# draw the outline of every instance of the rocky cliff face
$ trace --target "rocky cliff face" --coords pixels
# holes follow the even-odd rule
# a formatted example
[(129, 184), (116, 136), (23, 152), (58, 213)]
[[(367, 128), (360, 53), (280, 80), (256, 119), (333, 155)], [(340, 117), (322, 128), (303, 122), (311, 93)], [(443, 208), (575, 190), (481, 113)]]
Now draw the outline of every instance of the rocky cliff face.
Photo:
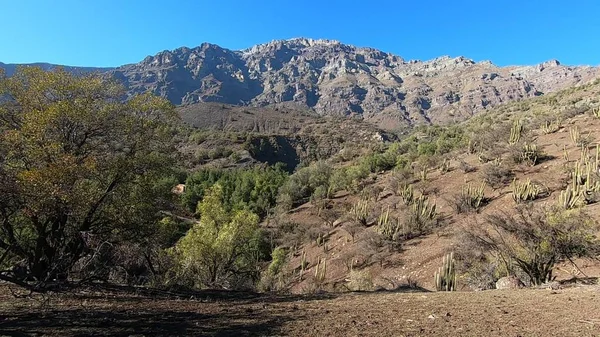
[(246, 50), (233, 51), (211, 44), (204, 44), (193, 49), (185, 48), (162, 52), (139, 63), (118, 68), (113, 73), (115, 77), (125, 82), (133, 92), (151, 91), (168, 98), (176, 104), (188, 104), (198, 102), (219, 102), (242, 105), (260, 106), (289, 102), (313, 109), (322, 115), (362, 115), (365, 119), (386, 128), (395, 128), (406, 124), (445, 122), (464, 119), (484, 109), (508, 101), (540, 95), (591, 80), (600, 74), (599, 68), (562, 66), (558, 61), (550, 61), (536, 66), (516, 67), (498, 67), (489, 62), (477, 62), (461, 57), (442, 57), (428, 61), (407, 61), (398, 56), (370, 48), (360, 48), (328, 40), (316, 40), (300, 38), (258, 45)]
[(593, 67), (577, 67), (563, 66), (557, 61), (550, 61), (536, 66), (514, 67), (498, 67), (489, 62), (476, 62), (463, 57), (442, 57), (428, 61), (407, 61), (398, 56), (370, 48), (359, 48), (335, 41), (298, 38), (258, 45), (246, 50), (234, 51), (206, 43), (194, 48), (181, 48), (147, 57), (140, 63), (122, 66), (107, 73), (125, 83), (132, 93), (149, 91), (167, 98), (176, 104), (189, 104), (199, 102), (216, 102), (240, 105), (264, 106), (274, 104), (292, 104), (311, 109), (322, 115), (361, 115), (364, 119), (385, 128), (392, 129), (409, 124), (450, 122), (464, 119), (482, 110), (505, 102), (544, 94), (589, 81), (600, 75), (600, 69)]

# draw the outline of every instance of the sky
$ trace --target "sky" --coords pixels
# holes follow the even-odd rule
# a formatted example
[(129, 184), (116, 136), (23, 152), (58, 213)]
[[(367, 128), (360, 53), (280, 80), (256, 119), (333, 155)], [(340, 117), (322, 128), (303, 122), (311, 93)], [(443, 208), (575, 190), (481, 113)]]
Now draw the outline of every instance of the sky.
[(144, 57), (183, 46), (194, 47), (206, 41), (234, 51), (275, 40), (299, 37), (332, 39), (348, 44), (379, 49), (408, 59), (426, 60), (445, 55), (467, 57), (478, 61), (489, 60), (498, 65), (527, 65), (555, 59), (569, 65), (600, 65), (600, 0), (561, 1), (557, 0), (480, 0), (374, 0), (368, 1), (340, 0), (161, 0), (0, 0), (0, 62), (9, 63), (45, 62), (76, 66), (117, 66), (141, 61)]

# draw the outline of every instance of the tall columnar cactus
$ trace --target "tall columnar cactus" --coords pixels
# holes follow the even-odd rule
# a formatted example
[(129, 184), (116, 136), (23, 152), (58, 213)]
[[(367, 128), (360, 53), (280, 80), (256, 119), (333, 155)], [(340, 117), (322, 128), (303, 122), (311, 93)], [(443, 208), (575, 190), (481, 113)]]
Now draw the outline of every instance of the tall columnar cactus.
[(578, 146), (580, 145), (581, 139), (581, 134), (579, 128), (576, 126), (572, 128), (571, 127), (569, 131), (571, 140)]
[(353, 220), (363, 225), (366, 225), (368, 220), (369, 213), (368, 206), (368, 201), (366, 200), (360, 200), (354, 204), (351, 210), (351, 213)]
[(523, 126), (520, 120), (516, 120), (511, 128), (511, 131), (509, 140), (509, 144), (513, 145), (519, 142), (523, 130)]
[(536, 165), (539, 158), (538, 157), (539, 153), (536, 145), (534, 144), (525, 144), (522, 149), (521, 152), (520, 157), (521, 155), (521, 161), (526, 163), (530, 165), (530, 166), (534, 166)]
[(598, 173), (600, 161), (600, 144), (597, 144), (596, 147), (595, 159), (594, 166), (594, 172)]
[(306, 252), (304, 251), (303, 250), (300, 265), (300, 279), (302, 280), (305, 270), (308, 264), (306, 257)]
[(453, 253), (450, 253), (444, 256), (442, 265), (435, 274), (434, 277), (437, 291), (456, 291), (457, 279), (455, 267), (455, 262)]
[(523, 183), (518, 183), (515, 178), (511, 186), (512, 188), (512, 194), (513, 200), (517, 203), (519, 203), (530, 200), (535, 200), (538, 196), (540, 192), (540, 188), (535, 184), (531, 183), (530, 179), (528, 179)]
[(483, 182), (479, 187), (475, 187), (469, 183), (465, 186), (463, 186), (462, 192), (463, 198), (468, 201), (470, 207), (474, 209), (478, 209), (481, 205), (484, 199), (484, 191), (485, 185)]
[(559, 199), (559, 205), (566, 209), (572, 209), (577, 207), (582, 204), (583, 200), (582, 196), (578, 191), (573, 189), (569, 186), (566, 190), (560, 192)]
[(327, 268), (326, 259), (319, 259), (318, 263), (315, 268), (315, 280), (318, 284), (322, 284), (324, 281), (326, 276)]
[(405, 205), (409, 205), (413, 203), (414, 197), (414, 192), (412, 186), (413, 185), (403, 185), (400, 189), (400, 195)]
[(382, 212), (378, 219), (378, 227), (381, 228), (386, 227), (388, 226), (390, 222), (389, 217), (390, 212), (390, 208), (388, 205), (387, 210), (384, 211), (382, 208)]
[(427, 197), (423, 196), (423, 195), (416, 199), (412, 206), (414, 212), (418, 217), (426, 219), (434, 219), (436, 216), (436, 204), (434, 203), (430, 204)]
[(543, 134), (550, 134), (555, 132), (559, 130), (560, 128), (560, 121), (558, 118), (554, 121), (546, 121), (546, 122), (543, 126), (542, 124), (541, 130)]

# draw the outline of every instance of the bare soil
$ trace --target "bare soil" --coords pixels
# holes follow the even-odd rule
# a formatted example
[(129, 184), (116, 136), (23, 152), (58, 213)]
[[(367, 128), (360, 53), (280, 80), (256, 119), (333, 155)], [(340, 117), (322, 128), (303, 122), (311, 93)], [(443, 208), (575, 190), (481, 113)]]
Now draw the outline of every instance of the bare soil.
[(446, 293), (438, 292), (393, 292), (326, 294), (307, 296), (270, 296), (246, 293), (202, 292), (186, 297), (140, 294), (110, 291), (82, 291), (72, 294), (15, 298), (5, 285), (0, 296), (0, 335), (7, 336), (424, 336), (600, 336), (600, 288), (596, 286), (579, 286), (561, 290), (539, 289)]

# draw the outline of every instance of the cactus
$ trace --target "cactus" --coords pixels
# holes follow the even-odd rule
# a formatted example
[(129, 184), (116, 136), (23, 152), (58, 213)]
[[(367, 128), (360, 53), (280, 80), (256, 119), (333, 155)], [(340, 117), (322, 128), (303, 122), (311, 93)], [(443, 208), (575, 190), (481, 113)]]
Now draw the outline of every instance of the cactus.
[(474, 209), (478, 209), (481, 205), (484, 199), (484, 192), (485, 184), (483, 183), (478, 187), (473, 187), (470, 183), (465, 186), (464, 185), (461, 193), (463, 198), (467, 200), (469, 207)]
[(569, 161), (569, 157), (568, 152), (566, 148), (566, 145), (563, 145), (563, 159), (567, 162)]
[(531, 166), (535, 166), (537, 163), (539, 158), (538, 157), (540, 152), (538, 150), (537, 146), (534, 144), (525, 144), (522, 149), (520, 154), (520, 158), (522, 162), (528, 163)]
[(518, 183), (515, 178), (511, 186), (512, 188), (512, 193), (513, 199), (516, 203), (520, 203), (524, 201), (534, 200), (539, 196), (540, 190), (538, 186), (531, 183), (530, 179), (528, 179), (523, 183)]
[(306, 252), (304, 251), (303, 250), (300, 265), (300, 280), (302, 280), (305, 270), (308, 265), (306, 258)]
[(413, 203), (414, 197), (414, 192), (412, 186), (413, 185), (403, 185), (400, 190), (400, 195), (405, 205), (409, 205)]
[(319, 259), (318, 263), (315, 268), (315, 279), (316, 283), (321, 284), (324, 282), (327, 270), (327, 268), (326, 259)]
[(559, 119), (555, 119), (557, 120), (550, 122), (551, 121), (546, 121), (546, 122), (543, 126), (542, 124), (541, 130), (543, 134), (549, 134), (554, 133), (560, 129), (560, 121)]
[(442, 265), (434, 275), (435, 283), (437, 291), (456, 291), (457, 280), (455, 266), (454, 253), (449, 253), (448, 255), (444, 256), (443, 260)]
[(412, 207), (414, 212), (418, 217), (428, 219), (434, 219), (436, 216), (436, 204), (434, 203), (430, 205), (428, 200), (425, 196), (421, 196), (415, 200)]
[(579, 146), (581, 141), (581, 134), (578, 127), (576, 126), (572, 128), (571, 127), (569, 131), (571, 140), (577, 145)]
[(597, 144), (596, 146), (596, 150), (594, 166), (594, 172), (598, 172), (599, 168), (600, 158), (600, 144)]
[(427, 168), (422, 168), (424, 169), (420, 170), (419, 175), (420, 173), (420, 181), (425, 182), (427, 179)]
[(569, 186), (566, 190), (562, 191), (559, 196), (559, 205), (566, 209), (572, 209), (577, 207), (583, 203), (582, 195), (578, 191), (573, 189)]
[(387, 227), (389, 224), (389, 219), (390, 207), (388, 206), (386, 211), (384, 213), (383, 208), (380, 217), (379, 215), (378, 223), (378, 227), (380, 228)]
[(595, 107), (597, 108), (592, 108), (591, 111), (592, 115), (596, 117), (596, 118), (600, 118), (600, 107)]
[(367, 200), (360, 200), (354, 204), (351, 210), (351, 214), (353, 218), (353, 220), (363, 225), (367, 224), (369, 212), (368, 208), (368, 204)]
[(509, 144), (512, 145), (518, 143), (520, 139), (523, 130), (523, 126), (520, 121), (521, 120), (516, 120), (511, 128), (511, 131), (509, 140)]

